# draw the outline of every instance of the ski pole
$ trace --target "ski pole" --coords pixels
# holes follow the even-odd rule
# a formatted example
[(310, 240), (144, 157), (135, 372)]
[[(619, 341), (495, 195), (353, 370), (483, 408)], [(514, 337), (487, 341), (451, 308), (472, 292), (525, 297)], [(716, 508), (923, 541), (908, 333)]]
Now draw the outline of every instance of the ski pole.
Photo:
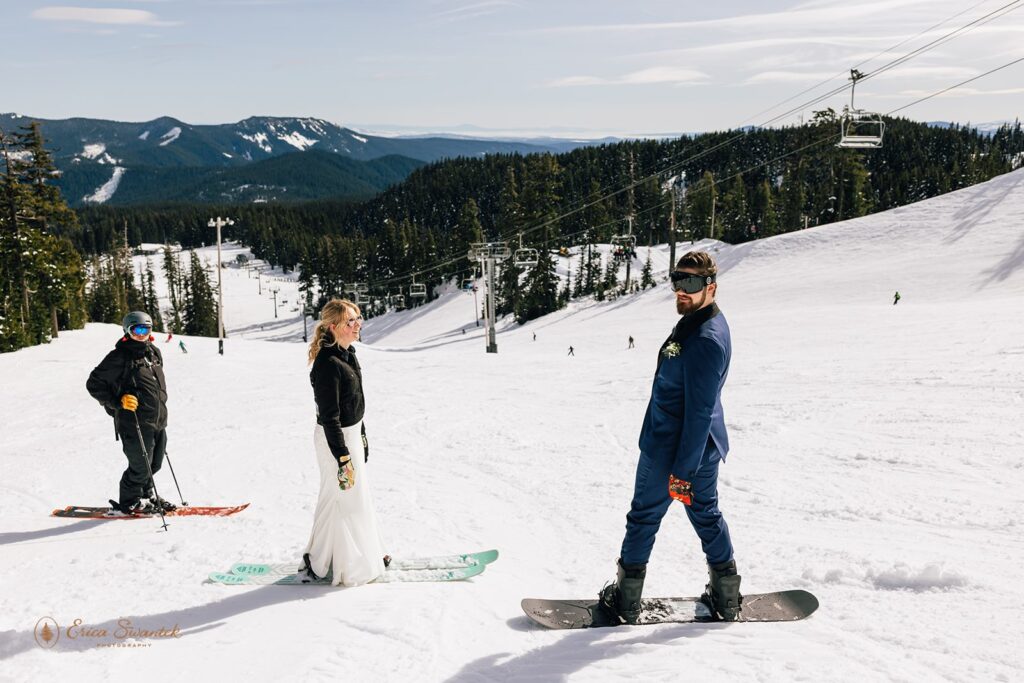
[(188, 503), (185, 501), (183, 499), (173, 467), (168, 454), (165, 451), (164, 458), (167, 462), (172, 474), (173, 479), (175, 484), (183, 507), (187, 507)]
[[(145, 444), (137, 414), (133, 410), (132, 413), (135, 421), (136, 431), (143, 453), (150, 484), (152, 485), (154, 495), (158, 501), (160, 500), (150, 462), (150, 457), (148, 449)], [(162, 505), (157, 505), (160, 515), (163, 528), (165, 531), (168, 529)]]

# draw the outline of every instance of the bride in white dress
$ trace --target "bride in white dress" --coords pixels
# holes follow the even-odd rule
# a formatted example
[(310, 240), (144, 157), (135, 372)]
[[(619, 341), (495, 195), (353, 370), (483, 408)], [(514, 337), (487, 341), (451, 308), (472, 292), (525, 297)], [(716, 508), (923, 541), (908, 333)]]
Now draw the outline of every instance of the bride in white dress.
[(372, 499), (365, 434), (363, 426), (364, 402), (361, 371), (352, 343), (359, 338), (362, 320), (358, 306), (348, 300), (332, 299), (323, 308), (309, 348), (310, 376), (317, 408), (317, 421), (313, 440), (321, 477), (312, 531), (303, 558), (304, 571), (313, 578), (330, 577), (332, 585), (354, 586), (370, 582), (382, 575), (385, 570), (385, 558)]

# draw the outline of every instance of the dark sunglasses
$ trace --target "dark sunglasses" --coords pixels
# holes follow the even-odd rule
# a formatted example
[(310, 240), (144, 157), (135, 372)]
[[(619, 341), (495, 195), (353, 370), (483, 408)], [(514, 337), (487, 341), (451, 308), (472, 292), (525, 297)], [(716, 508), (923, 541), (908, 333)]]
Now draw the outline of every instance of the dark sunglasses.
[(678, 272), (671, 273), (672, 290), (676, 292), (682, 291), (688, 294), (694, 294), (700, 291), (710, 284), (714, 283), (716, 279), (714, 275), (700, 275)]
[(130, 332), (135, 335), (140, 336), (144, 336), (149, 334), (151, 330), (150, 326), (138, 324), (130, 327)]

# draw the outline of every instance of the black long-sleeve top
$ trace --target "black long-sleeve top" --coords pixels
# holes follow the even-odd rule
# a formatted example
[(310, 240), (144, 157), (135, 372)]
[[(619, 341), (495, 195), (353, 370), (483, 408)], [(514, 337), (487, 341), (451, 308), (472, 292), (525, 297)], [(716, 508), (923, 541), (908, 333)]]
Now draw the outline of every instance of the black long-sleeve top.
[(361, 371), (354, 348), (345, 349), (335, 345), (321, 348), (310, 372), (310, 380), (313, 388), (317, 411), (317, 423), (323, 426), (332, 455), (337, 459), (350, 454), (341, 429), (357, 424), (363, 419), (365, 408)]
[[(91, 373), (86, 384), (87, 391), (112, 415), (116, 415), (118, 431), (122, 434), (134, 433), (136, 417), (143, 429), (164, 430), (167, 424), (167, 393), (161, 351), (149, 342), (140, 342), (126, 336), (122, 338)], [(126, 393), (136, 396), (139, 403), (133, 417), (130, 411), (121, 410), (120, 397)]]

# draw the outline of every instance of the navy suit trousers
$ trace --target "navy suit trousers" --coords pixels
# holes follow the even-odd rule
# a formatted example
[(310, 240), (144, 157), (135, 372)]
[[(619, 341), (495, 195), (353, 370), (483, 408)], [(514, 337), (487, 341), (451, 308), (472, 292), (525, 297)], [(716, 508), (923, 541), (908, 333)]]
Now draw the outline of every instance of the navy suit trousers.
[[(668, 492), (668, 480), (673, 464), (667, 456), (653, 457), (642, 451), (637, 466), (634, 494), (626, 525), (626, 534), (622, 545), (620, 557), (623, 565), (639, 565), (648, 563), (662, 519), (673, 501)], [(700, 539), (709, 565), (716, 565), (733, 560), (733, 548), (727, 525), (718, 507), (717, 478), (721, 458), (717, 450), (709, 443), (703, 462), (692, 482), (692, 506), (684, 506), (690, 522)]]

